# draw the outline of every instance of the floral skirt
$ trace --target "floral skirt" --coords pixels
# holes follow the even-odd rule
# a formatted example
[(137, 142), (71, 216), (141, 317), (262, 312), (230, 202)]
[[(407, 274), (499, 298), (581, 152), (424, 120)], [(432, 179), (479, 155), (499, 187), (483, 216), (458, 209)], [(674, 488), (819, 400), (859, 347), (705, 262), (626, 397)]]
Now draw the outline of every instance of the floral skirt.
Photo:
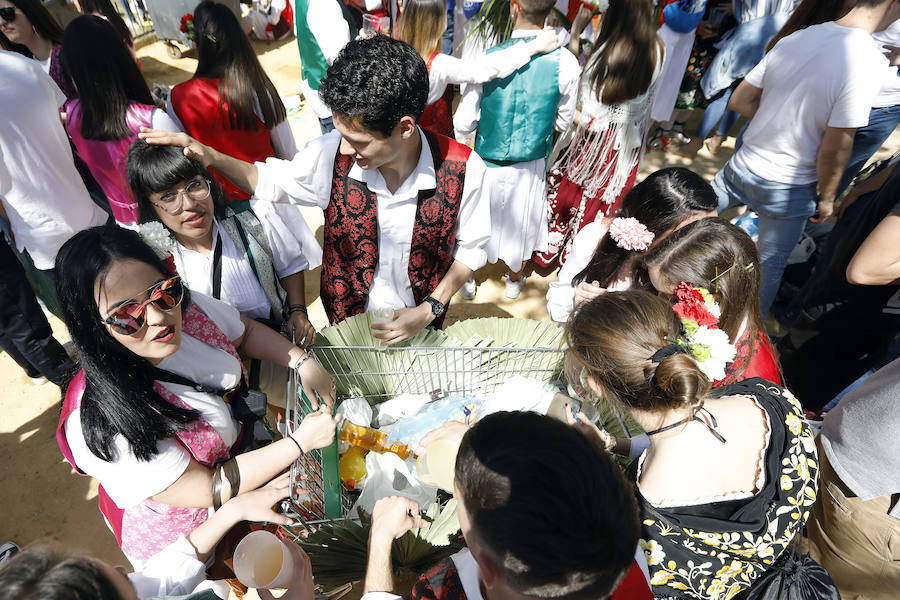
[[(599, 216), (606, 216), (617, 213), (624, 196), (634, 185), (637, 175), (639, 164), (635, 164), (624, 186), (619, 192), (613, 202), (608, 204), (602, 201), (608, 184), (601, 186), (595, 194), (589, 197), (585, 195), (584, 186), (572, 182), (562, 170), (554, 169), (549, 172), (547, 178), (548, 185), (549, 235), (547, 252), (536, 252), (533, 257), (534, 262), (542, 267), (563, 266), (575, 235), (586, 225), (594, 221)], [(610, 150), (607, 156), (608, 161), (614, 161), (618, 158), (615, 150)]]

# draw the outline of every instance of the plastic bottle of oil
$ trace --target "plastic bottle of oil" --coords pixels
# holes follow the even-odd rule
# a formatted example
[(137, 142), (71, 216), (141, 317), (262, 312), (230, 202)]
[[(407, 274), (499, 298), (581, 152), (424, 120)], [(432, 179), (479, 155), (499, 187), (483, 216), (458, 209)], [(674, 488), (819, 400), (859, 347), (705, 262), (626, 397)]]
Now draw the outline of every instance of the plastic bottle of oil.
[(406, 460), (413, 454), (407, 445), (395, 443), (391, 444), (387, 444), (387, 434), (373, 428), (355, 425), (348, 420), (345, 420), (338, 435), (340, 441), (372, 451), (379, 453), (391, 452), (398, 455), (401, 459)]

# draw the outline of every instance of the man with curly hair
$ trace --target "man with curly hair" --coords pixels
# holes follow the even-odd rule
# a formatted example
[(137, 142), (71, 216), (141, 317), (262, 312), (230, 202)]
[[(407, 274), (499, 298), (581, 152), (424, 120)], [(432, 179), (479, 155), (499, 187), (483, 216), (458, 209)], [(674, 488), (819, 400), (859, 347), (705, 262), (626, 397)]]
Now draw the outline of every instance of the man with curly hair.
[(331, 324), (373, 308), (395, 308), (393, 321), (373, 325), (373, 335), (389, 345), (408, 339), (430, 324), (441, 325), (451, 296), (486, 262), (486, 244), (491, 235), (490, 200), (483, 184), (486, 165), (473, 151), (451, 139), (426, 132), (416, 125), (425, 108), (429, 86), (426, 64), (410, 45), (380, 35), (348, 43), (328, 70), (318, 92), (321, 99), (332, 111), (336, 130), (312, 141), (290, 161), (274, 159), (252, 164), (228, 157), (182, 134), (148, 131), (140, 135), (150, 143), (179, 145), (206, 166), (212, 166), (259, 199), (320, 207), (325, 215), (321, 297)]

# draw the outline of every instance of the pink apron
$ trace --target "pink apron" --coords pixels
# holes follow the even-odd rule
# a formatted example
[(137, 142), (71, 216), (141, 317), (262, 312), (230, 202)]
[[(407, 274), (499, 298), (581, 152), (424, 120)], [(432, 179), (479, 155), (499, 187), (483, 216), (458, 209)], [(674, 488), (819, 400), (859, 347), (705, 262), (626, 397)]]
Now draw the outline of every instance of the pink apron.
[[(187, 535), (208, 518), (208, 508), (189, 508), (163, 504), (146, 498), (141, 504), (123, 510), (117, 506), (101, 485), (99, 489), (99, 508), (112, 529), (121, 548), (128, 557), (146, 560), (173, 542), (182, 534)], [(198, 462), (209, 468), (216, 464), (229, 458), (230, 452), (218, 432), (206, 421), (201, 418), (191, 424), (188, 429), (176, 434), (178, 440)], [(183, 332), (211, 346), (228, 352), (241, 362), (232, 343), (207, 315), (192, 303), (184, 313)], [(65, 424), (69, 415), (80, 406), (85, 387), (85, 375), (81, 370), (69, 385), (63, 405), (56, 436), (57, 442), (64, 457), (79, 473), (66, 437)], [(170, 403), (183, 408), (190, 407), (157, 381), (153, 389)]]
[(75, 98), (66, 102), (66, 131), (74, 143), (78, 153), (86, 163), (95, 179), (99, 183), (107, 197), (115, 219), (120, 223), (136, 223), (138, 219), (138, 207), (126, 179), (127, 152), (137, 137), (141, 126), (151, 127), (154, 107), (132, 102), (126, 113), (126, 125), (134, 134), (118, 140), (103, 141), (87, 139), (82, 136), (82, 114), (79, 100)]

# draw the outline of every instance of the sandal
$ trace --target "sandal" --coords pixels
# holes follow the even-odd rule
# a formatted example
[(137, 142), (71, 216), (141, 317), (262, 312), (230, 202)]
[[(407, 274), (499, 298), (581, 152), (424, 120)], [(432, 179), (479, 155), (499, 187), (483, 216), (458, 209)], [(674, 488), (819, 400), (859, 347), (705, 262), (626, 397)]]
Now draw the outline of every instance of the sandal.
[(15, 543), (11, 542), (4, 542), (0, 547), (0, 568), (9, 561), (14, 556), (21, 550)]

